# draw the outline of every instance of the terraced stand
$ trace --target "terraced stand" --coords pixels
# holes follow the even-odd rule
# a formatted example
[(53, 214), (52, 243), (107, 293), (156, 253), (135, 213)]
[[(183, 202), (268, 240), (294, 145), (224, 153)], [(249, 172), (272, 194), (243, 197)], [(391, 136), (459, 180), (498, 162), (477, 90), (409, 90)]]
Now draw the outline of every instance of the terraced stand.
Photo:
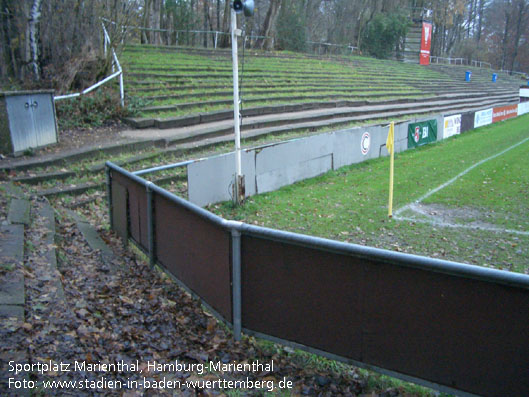
[[(243, 104), (248, 105), (242, 112), (244, 119), (243, 129), (258, 129), (283, 124), (285, 131), (291, 131), (290, 126), (305, 122), (341, 118), (340, 123), (323, 123), (324, 127), (358, 121), (367, 122), (394, 116), (397, 110), (403, 115), (455, 111), (483, 106), (517, 102), (519, 81), (503, 73), (497, 83), (492, 83), (491, 72), (474, 68), (472, 82), (464, 82), (466, 68), (439, 66), (425, 67), (359, 57), (344, 57), (329, 59), (299, 56), (285, 60), (284, 56), (252, 52), (247, 57), (243, 80)], [(135, 128), (169, 129), (196, 126), (197, 140), (205, 135), (224, 135), (230, 133), (229, 123), (220, 126), (210, 123), (232, 120), (231, 64), (226, 52), (204, 50), (190, 54), (184, 49), (136, 46), (126, 48), (124, 59), (128, 62), (127, 89), (129, 95), (139, 98), (148, 105), (141, 108), (139, 116), (126, 119)], [(191, 135), (181, 130), (164, 133), (163, 137), (185, 135), (186, 139), (191, 139)], [(265, 126), (247, 118), (268, 116)], [(316, 115), (300, 115), (299, 111), (316, 111)], [(149, 136), (149, 134), (132, 133), (127, 136)], [(337, 116), (336, 108), (343, 108), (341, 116)], [(154, 57), (162, 51), (164, 56)], [(180, 140), (176, 138), (167, 144)], [(352, 116), (364, 116), (356, 119)]]
[[(519, 102), (519, 80), (500, 72), (497, 83), (492, 82), (491, 71), (472, 68), (472, 82), (464, 82), (466, 67), (432, 65), (428, 67), (354, 56), (325, 58), (288, 53), (268, 53), (246, 50), (244, 64), (241, 58), (242, 130), (243, 145), (250, 146), (346, 127), (405, 120), (432, 113), (452, 113)], [(104, 186), (103, 165), (106, 159), (131, 169), (135, 169), (187, 160), (191, 156), (203, 156), (213, 152), (232, 151), (233, 129), (231, 51), (148, 46), (127, 46), (122, 55), (128, 100), (138, 108), (138, 114), (126, 120), (135, 128), (123, 132), (123, 138), (111, 144), (94, 146), (55, 155), (1, 162), (0, 169), (14, 173), (13, 180), (27, 185), (36, 194), (52, 197), (65, 193), (84, 196), (71, 206), (90, 201), (94, 192), (101, 192)], [(185, 174), (173, 173), (160, 176), (158, 183), (171, 183), (186, 178)]]

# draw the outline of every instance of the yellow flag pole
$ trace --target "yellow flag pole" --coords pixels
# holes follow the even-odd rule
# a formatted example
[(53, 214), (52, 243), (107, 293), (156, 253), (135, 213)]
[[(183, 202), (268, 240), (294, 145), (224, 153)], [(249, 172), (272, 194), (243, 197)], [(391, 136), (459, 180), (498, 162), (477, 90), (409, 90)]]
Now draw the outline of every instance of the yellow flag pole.
[(394, 170), (394, 122), (391, 122), (387, 140), (386, 145), (390, 155), (390, 167), (389, 190), (388, 216), (391, 218), (392, 217), (393, 195)]

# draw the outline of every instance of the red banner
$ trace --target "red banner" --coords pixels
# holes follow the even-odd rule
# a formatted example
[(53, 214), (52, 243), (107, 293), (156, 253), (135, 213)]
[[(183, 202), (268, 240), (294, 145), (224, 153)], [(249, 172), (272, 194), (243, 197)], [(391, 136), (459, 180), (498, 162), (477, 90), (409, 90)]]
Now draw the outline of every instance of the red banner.
[(420, 51), (420, 65), (429, 65), (430, 63), (431, 36), (432, 34), (432, 24), (430, 23), (423, 22), (422, 29), (422, 33)]
[(516, 117), (517, 117), (518, 113), (518, 105), (511, 105), (507, 106), (497, 107), (493, 108), (493, 123), (511, 118)]

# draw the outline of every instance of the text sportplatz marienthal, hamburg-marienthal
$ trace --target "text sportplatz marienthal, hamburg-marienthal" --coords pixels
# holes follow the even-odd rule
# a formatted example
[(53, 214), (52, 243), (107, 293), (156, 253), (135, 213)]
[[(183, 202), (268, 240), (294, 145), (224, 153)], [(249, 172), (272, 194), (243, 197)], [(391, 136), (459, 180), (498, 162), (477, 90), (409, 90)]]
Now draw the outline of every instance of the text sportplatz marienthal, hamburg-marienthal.
[[(289, 389), (293, 388), (293, 382), (286, 378), (271, 380), (271, 376), (275, 369), (273, 361), (267, 362), (236, 362), (226, 363), (219, 361), (212, 361), (201, 363), (185, 363), (177, 360), (164, 363), (158, 361), (134, 362), (117, 361), (113, 363), (77, 361), (69, 362), (49, 361), (26, 363), (8, 361), (8, 388), (13, 391), (17, 389), (64, 390), (87, 390), (98, 391), (111, 390), (154, 389), (164, 390), (177, 389), (211, 389), (228, 390), (232, 389), (272, 391), (282, 389)], [(256, 376), (263, 373), (267, 375), (264, 379), (260, 379)]]

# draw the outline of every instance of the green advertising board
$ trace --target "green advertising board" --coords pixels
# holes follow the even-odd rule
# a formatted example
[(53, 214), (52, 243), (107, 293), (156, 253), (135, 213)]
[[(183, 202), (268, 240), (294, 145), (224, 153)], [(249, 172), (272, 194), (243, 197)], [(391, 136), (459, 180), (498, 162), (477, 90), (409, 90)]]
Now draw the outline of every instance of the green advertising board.
[(437, 140), (437, 119), (427, 121), (415, 123), (410, 123), (408, 126), (408, 148), (411, 148), (421, 146)]

